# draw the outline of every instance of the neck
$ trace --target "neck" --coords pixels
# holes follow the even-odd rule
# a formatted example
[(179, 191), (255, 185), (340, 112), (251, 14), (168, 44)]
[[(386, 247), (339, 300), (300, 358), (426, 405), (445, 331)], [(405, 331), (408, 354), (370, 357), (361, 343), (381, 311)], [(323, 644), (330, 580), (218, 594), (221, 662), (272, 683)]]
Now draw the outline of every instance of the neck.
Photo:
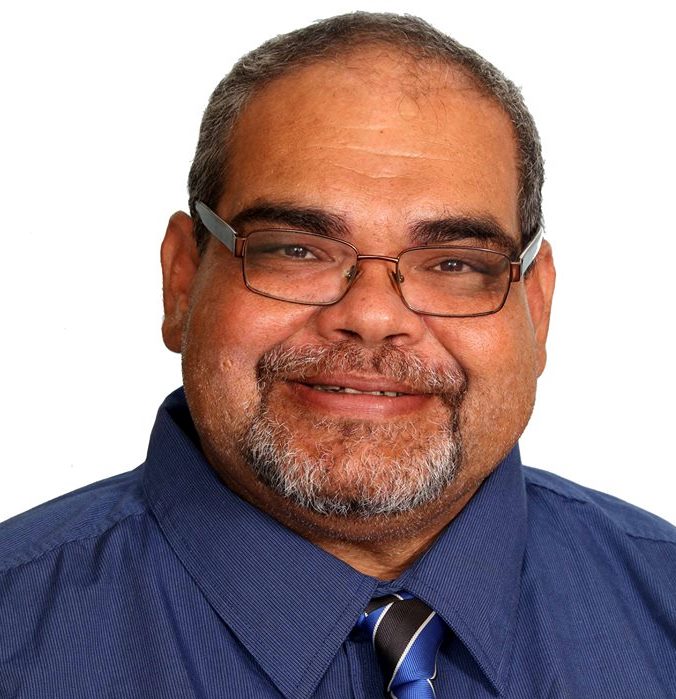
[(314, 542), (323, 549), (361, 573), (382, 580), (392, 580), (398, 577), (422, 556), (435, 540), (437, 534), (424, 540), (402, 542), (385, 547), (379, 547), (371, 545), (349, 543), (340, 541)]
[(325, 520), (320, 528), (316, 520), (308, 527), (308, 519), (296, 517), (277, 517), (284, 524), (311, 542), (363, 574), (383, 580), (392, 580), (398, 577), (421, 557), (431, 546), (444, 529), (457, 515), (475, 493), (478, 486), (473, 486), (449, 502), (445, 497), (437, 502), (416, 512), (394, 517), (383, 517), (351, 522), (344, 520), (337, 523), (333, 521), (328, 528)]
[[(347, 517), (323, 515), (295, 504), (287, 498), (273, 491), (255, 478), (235, 478), (232, 469), (216, 468), (223, 482), (241, 497), (296, 533), (363, 574), (384, 580), (394, 580), (425, 553), (443, 530), (459, 513), (478, 489), (486, 474), (481, 474), (479, 478), (470, 471), (460, 473), (456, 481), (436, 500), (426, 505), (404, 513), (369, 517)], [(245, 474), (249, 471), (246, 467), (242, 467)]]

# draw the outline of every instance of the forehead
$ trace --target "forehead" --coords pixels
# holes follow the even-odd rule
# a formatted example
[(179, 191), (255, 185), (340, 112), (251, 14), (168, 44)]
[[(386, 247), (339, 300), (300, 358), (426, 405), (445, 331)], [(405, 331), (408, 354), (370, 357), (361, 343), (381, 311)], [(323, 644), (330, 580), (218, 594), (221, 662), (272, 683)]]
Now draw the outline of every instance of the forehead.
[(389, 227), (444, 216), (489, 216), (518, 238), (518, 171), (516, 146), (512, 124), (500, 106), (479, 91), (465, 75), (450, 66), (429, 62), (423, 64), (386, 47), (372, 46), (298, 69), (268, 84), (246, 106), (235, 128), (230, 146), (228, 176), (220, 210), (227, 218), (260, 201), (285, 202), (326, 209), (345, 218), (349, 225), (371, 224)]

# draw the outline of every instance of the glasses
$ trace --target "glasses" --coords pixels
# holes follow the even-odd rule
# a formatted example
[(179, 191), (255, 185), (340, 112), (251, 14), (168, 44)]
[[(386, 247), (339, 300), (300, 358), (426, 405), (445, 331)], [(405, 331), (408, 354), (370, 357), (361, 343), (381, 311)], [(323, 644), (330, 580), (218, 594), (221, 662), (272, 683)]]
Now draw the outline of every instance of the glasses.
[(196, 202), (196, 209), (207, 230), (241, 260), (244, 283), (252, 292), (271, 298), (298, 304), (328, 306), (341, 300), (361, 275), (361, 263), (368, 260), (383, 260), (396, 266), (390, 273), (392, 281), (406, 307), (419, 314), (447, 317), (468, 317), (488, 315), (498, 312), (505, 304), (511, 284), (520, 280), (534, 261), (544, 236), (541, 230), (514, 262), (506, 254), (493, 250), (463, 246), (421, 246), (404, 249), (397, 257), (360, 254), (356, 247), (345, 241), (320, 234), (287, 229), (255, 230), (243, 237), (202, 202)]

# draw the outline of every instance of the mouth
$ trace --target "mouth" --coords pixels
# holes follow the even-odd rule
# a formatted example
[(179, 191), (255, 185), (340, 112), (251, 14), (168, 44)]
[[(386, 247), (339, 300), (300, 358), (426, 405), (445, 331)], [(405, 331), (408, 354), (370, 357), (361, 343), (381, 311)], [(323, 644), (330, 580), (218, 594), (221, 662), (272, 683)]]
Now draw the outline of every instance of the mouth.
[(382, 419), (408, 415), (424, 408), (432, 398), (432, 394), (420, 392), (405, 384), (380, 376), (334, 375), (317, 376), (287, 383), (292, 395), (302, 402), (304, 410), (310, 410), (314, 415), (318, 412), (331, 414), (350, 419)]
[(385, 390), (360, 390), (352, 387), (335, 385), (313, 384), (304, 384), (313, 390), (322, 392), (333, 393), (339, 393), (361, 395), (382, 396), (395, 398), (411, 394), (402, 392)]
[(422, 392), (405, 383), (381, 376), (333, 373), (318, 375), (301, 379), (302, 384), (315, 391), (331, 393), (385, 397), (399, 397), (415, 395), (421, 395)]
[(279, 409), (282, 415), (293, 412), (293, 420), (315, 423), (319, 420), (336, 418), (345, 422), (403, 420), (447, 420), (450, 400), (464, 389), (464, 375), (459, 367), (435, 364), (431, 359), (425, 360), (410, 352), (389, 345), (374, 351), (346, 341), (324, 346), (302, 346), (285, 349), (277, 348), (269, 351), (261, 359), (257, 368), (259, 386), (270, 410)]

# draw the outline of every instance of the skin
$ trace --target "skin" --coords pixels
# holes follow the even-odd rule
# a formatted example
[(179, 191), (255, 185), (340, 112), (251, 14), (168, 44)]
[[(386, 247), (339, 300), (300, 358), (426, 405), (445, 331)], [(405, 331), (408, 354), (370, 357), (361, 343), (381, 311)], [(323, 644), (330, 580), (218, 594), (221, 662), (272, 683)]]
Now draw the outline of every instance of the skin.
[[(391, 265), (381, 261), (364, 263), (361, 277), (340, 303), (327, 307), (293, 305), (253, 294), (244, 287), (239, 262), (214, 239), (200, 258), (193, 242), (191, 218), (180, 212), (171, 217), (162, 249), (165, 318), (162, 335), (169, 350), (182, 351), (186, 393), (204, 452), (224, 482), (239, 495), (358, 570), (383, 579), (393, 579), (424, 552), (516, 442), (531, 415), (537, 378), (545, 367), (545, 347), (555, 275), (550, 247), (545, 241), (531, 274), (513, 286), (502, 311), (480, 318), (442, 318), (419, 315), (405, 308), (390, 279)], [(269, 84), (247, 106), (237, 126), (231, 150), (230, 173), (217, 213), (226, 221), (263, 200), (319, 209), (341, 218), (345, 236), (364, 253), (394, 255), (417, 242), (410, 233), (415, 222), (457, 216), (486, 217), (497, 223), (521, 250), (517, 210), (518, 179), (515, 141), (511, 124), (499, 106), (478, 92), (460, 73), (435, 63), (420, 65), (390, 49), (374, 46), (298, 70)], [(276, 346), (324, 345), (349, 339), (373, 350), (388, 343), (408, 350), (431, 366), (461, 369), (468, 381), (459, 417), (465, 455), (459, 475), (434, 503), (401, 515), (363, 519), (324, 516), (299, 508), (258, 482), (233, 443), (222, 434), (240, 429), (258, 400), (255, 367), (262, 354)], [(298, 440), (312, 440), (307, 414), (336, 418), (347, 414), (361, 421), (412, 420), (431, 432), (447, 410), (436, 395), (401, 399), (318, 393), (298, 384), (275, 385), (270, 400)], [(377, 389), (378, 376), (363, 376), (319, 377), (326, 382), (356, 383)], [(349, 488), (349, 472), (337, 470), (331, 487)], [(278, 224), (263, 221), (240, 232)]]

